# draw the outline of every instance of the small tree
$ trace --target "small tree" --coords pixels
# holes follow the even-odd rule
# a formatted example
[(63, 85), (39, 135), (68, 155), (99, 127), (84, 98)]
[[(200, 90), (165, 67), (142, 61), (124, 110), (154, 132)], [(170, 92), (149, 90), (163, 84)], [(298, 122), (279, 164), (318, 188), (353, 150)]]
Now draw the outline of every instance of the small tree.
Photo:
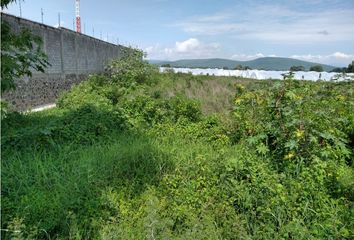
[(320, 65), (315, 65), (310, 67), (310, 71), (323, 72), (324, 71), (322, 66)]
[(348, 73), (354, 73), (354, 59), (351, 64), (348, 65), (347, 70)]
[(338, 67), (333, 69), (332, 68), (331, 72), (342, 73), (343, 73), (347, 72), (347, 68), (345, 67), (342, 68)]
[(240, 64), (239, 64), (235, 66), (234, 70), (243, 70), (243, 66)]
[(233, 69), (236, 70), (251, 70), (251, 67), (247, 66), (242, 66), (241, 64), (237, 64), (239, 65), (235, 65), (237, 66)]
[(303, 66), (292, 66), (291, 68), (290, 66), (290, 71), (294, 71), (292, 72), (297, 71), (305, 71), (305, 67)]
[[(24, 29), (19, 33), (12, 32), (9, 24), (5, 21), (1, 20), (1, 93), (16, 88), (15, 80), (23, 76), (32, 76), (32, 70), (44, 72), (45, 67), (49, 65), (47, 57), (41, 48), (42, 41), (40, 37), (32, 34), (29, 29)], [(15, 0), (1, 0), (1, 8), (7, 7), (8, 4)]]
[(112, 82), (120, 84), (127, 87), (133, 86), (137, 83), (149, 83), (152, 79), (159, 71), (157, 67), (150, 64), (144, 60), (144, 52), (138, 49), (126, 48), (128, 49), (123, 50), (122, 56), (120, 59), (112, 61), (106, 68), (106, 74), (109, 75)]

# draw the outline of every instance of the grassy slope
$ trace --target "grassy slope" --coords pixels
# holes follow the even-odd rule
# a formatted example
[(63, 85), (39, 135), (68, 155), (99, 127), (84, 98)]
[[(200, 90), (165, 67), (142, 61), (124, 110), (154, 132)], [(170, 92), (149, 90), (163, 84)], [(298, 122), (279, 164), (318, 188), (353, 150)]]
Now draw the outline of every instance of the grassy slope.
[(199, 76), (193, 76), (189, 74), (169, 74), (167, 73), (162, 81), (158, 85), (147, 88), (149, 94), (153, 95), (158, 94), (165, 98), (180, 95), (186, 96), (191, 99), (195, 99), (199, 100), (201, 104), (202, 112), (207, 115), (218, 113), (228, 114), (232, 108), (236, 88), (239, 83), (249, 89), (255, 89), (272, 86), (273, 82), (235, 77)]
[[(320, 161), (306, 167), (298, 177), (292, 175), (295, 170), (281, 171), (272, 158), (257, 153), (253, 148), (241, 143), (235, 144), (227, 132), (233, 129), (233, 125), (219, 125), (217, 120), (191, 122), (181, 119), (176, 122), (164, 122), (154, 125), (134, 125), (141, 127), (124, 129), (103, 119), (113, 118), (104, 107), (97, 110), (83, 109), (57, 109), (21, 116), (11, 116), (3, 125), (8, 129), (3, 129), (2, 164), (2, 228), (9, 231), (1, 234), (5, 239), (14, 236), (26, 238), (61, 239), (85, 239), (89, 238), (106, 239), (275, 239), (287, 238), (302, 239), (331, 237), (345, 239), (353, 235), (350, 223), (352, 203), (349, 196), (337, 193), (339, 197), (329, 196), (322, 179), (322, 172), (331, 174), (342, 169), (351, 185), (350, 172), (342, 162), (331, 161), (327, 163)], [(130, 93), (127, 98), (134, 102), (137, 96), (147, 94), (159, 99), (166, 99), (177, 94), (199, 99), (205, 114), (219, 113), (229, 119), (221, 121), (225, 124), (233, 118), (228, 114), (234, 105), (234, 96), (241, 86), (248, 90), (269, 89), (276, 82), (256, 81), (222, 77), (193, 76), (186, 74), (164, 74), (156, 85), (146, 85)], [(71, 127), (83, 136), (72, 136)], [(338, 85), (338, 89), (348, 90), (348, 87)], [(149, 104), (144, 111), (151, 115)], [(136, 116), (127, 119), (135, 124)], [(88, 130), (94, 134), (86, 138)], [(307, 83), (312, 87), (317, 83)], [(133, 113), (140, 111), (135, 107)], [(78, 92), (86, 92), (78, 88)]]

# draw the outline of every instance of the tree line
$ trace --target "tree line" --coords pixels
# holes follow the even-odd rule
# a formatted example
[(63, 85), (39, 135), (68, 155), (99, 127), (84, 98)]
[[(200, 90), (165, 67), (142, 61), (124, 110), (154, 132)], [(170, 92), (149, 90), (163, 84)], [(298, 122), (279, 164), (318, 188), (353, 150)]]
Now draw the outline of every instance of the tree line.
[[(337, 67), (339, 68), (335, 68), (330, 72), (347, 73), (354, 73), (354, 60), (347, 66), (349, 67), (342, 67), (344, 68)], [(309, 71), (322, 72), (324, 71), (323, 66), (321, 65), (314, 65), (310, 67)], [(303, 66), (291, 66), (289, 70), (294, 72), (297, 71), (306, 71), (305, 67)]]

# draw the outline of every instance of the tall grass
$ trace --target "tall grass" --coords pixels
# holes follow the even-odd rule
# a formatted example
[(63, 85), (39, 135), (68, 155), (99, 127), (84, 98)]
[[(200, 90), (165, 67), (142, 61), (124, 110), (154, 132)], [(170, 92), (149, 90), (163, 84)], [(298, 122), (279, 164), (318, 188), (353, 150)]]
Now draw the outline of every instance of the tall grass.
[(100, 196), (104, 190), (110, 188), (123, 189), (125, 194), (132, 197), (141, 194), (149, 185), (156, 185), (166, 172), (172, 170), (172, 163), (163, 151), (150, 140), (141, 136), (124, 134), (115, 136), (114, 143), (98, 143), (92, 146), (82, 148), (64, 147), (59, 151), (54, 153), (45, 151), (16, 154), (2, 161), (2, 179), (3, 223), (15, 218), (25, 218), (24, 224), (28, 225), (37, 222), (40, 229), (44, 229), (52, 234), (68, 234), (70, 225), (69, 221), (71, 214), (75, 214), (85, 232), (79, 233), (86, 237), (90, 236), (91, 222), (95, 217), (102, 215), (101, 210), (102, 204), (100, 200)]

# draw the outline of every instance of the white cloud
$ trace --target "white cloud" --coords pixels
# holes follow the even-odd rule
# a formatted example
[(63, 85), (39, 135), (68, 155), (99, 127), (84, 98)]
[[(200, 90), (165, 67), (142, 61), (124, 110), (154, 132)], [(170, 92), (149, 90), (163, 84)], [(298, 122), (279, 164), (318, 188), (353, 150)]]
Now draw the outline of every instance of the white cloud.
[(326, 64), (330, 64), (340, 66), (345, 66), (352, 62), (354, 59), (354, 54), (348, 54), (340, 52), (334, 52), (334, 53), (326, 55), (314, 55), (310, 54), (300, 55), (293, 55), (289, 57), (293, 58), (308, 61), (316, 62)]
[(151, 54), (152, 53), (158, 49), (159, 45), (157, 44), (158, 45), (146, 47), (144, 50), (147, 54)]
[(342, 53), (343, 52), (336, 52), (332, 54), (332, 56), (338, 59), (347, 59), (351, 60), (354, 59), (354, 55)]
[(149, 59), (170, 59), (172, 60), (184, 58), (206, 58), (215, 56), (215, 54), (218, 54), (221, 48), (220, 44), (216, 43), (205, 43), (196, 38), (191, 38), (184, 41), (179, 42), (179, 41), (175, 42), (175, 45), (171, 47), (163, 47), (159, 44), (153, 45), (155, 46), (150, 46), (144, 49), (147, 53)]
[(175, 50), (180, 53), (186, 53), (194, 50), (195, 49), (199, 48), (201, 44), (199, 40), (195, 38), (191, 38), (187, 40), (182, 42), (176, 42), (176, 45)]

